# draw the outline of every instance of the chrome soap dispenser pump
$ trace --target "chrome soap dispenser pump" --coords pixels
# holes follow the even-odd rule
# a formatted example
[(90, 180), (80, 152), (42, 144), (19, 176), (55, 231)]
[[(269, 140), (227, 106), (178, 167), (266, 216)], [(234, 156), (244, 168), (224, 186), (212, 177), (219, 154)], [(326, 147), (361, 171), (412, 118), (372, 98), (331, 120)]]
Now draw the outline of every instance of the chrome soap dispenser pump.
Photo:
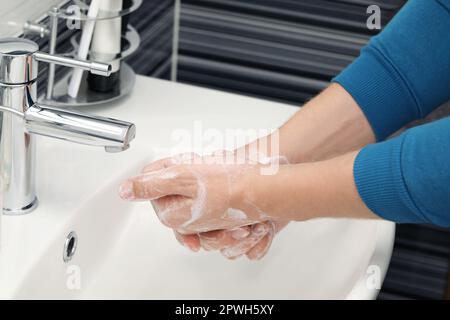
[(122, 34), (122, 17), (118, 13), (122, 10), (123, 4), (123, 0), (109, 0), (105, 1), (101, 1), (99, 5), (100, 9), (100, 13), (106, 12), (111, 15), (117, 15), (117, 17), (112, 19), (99, 20), (95, 24), (90, 50), (90, 57), (94, 60), (112, 64), (112, 70), (111, 75), (107, 77), (103, 77), (96, 75), (90, 74), (87, 76), (87, 80), (90, 90), (101, 92), (107, 92), (117, 90), (120, 83), (120, 72), (121, 60), (117, 58), (121, 54)]

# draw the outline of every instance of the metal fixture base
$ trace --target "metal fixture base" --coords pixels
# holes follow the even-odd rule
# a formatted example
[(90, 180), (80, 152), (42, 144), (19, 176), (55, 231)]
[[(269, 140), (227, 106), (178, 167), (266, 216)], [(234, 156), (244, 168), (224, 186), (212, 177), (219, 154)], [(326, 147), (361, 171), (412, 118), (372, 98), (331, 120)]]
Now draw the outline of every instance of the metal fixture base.
[(3, 215), (10, 216), (15, 216), (24, 215), (30, 213), (38, 207), (39, 202), (37, 198), (37, 196), (31, 203), (23, 208), (19, 209), (13, 209), (3, 208)]
[(47, 105), (58, 107), (86, 107), (93, 106), (110, 102), (117, 100), (125, 96), (131, 92), (134, 86), (136, 78), (136, 75), (132, 68), (127, 63), (122, 63), (120, 74), (120, 87), (114, 91), (103, 93), (89, 90), (86, 78), (88, 73), (84, 74), (80, 89), (77, 97), (75, 98), (70, 97), (67, 93), (71, 75), (71, 72), (57, 83), (55, 83), (52, 100), (48, 100), (43, 97), (41, 103), (45, 103)]
[(73, 231), (68, 234), (64, 243), (63, 258), (64, 263), (68, 263), (74, 256), (77, 250), (78, 241), (78, 237), (75, 231)]

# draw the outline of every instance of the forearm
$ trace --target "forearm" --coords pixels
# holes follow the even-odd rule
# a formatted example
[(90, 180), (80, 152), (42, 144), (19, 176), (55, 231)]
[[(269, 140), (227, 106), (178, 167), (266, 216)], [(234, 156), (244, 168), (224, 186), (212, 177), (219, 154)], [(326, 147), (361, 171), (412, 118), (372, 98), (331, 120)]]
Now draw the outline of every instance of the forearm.
[[(447, 31), (450, 25), (449, 12), (450, 6), (448, 1), (425, 1), (415, 0), (408, 3), (379, 36), (373, 38), (370, 44), (362, 50), (361, 56), (334, 79), (334, 83), (298, 111), (278, 132), (279, 136), (274, 135), (267, 147), (263, 148), (257, 146), (258, 142), (267, 143), (263, 138), (245, 147), (270, 156), (285, 156), (290, 163), (295, 163), (322, 160), (358, 149), (377, 140), (382, 141), (408, 123), (423, 117), (450, 98), (448, 87), (450, 79), (450, 61), (447, 56), (450, 42), (441, 38), (449, 39)], [(412, 29), (417, 36), (415, 42), (406, 36)], [(439, 48), (435, 50), (428, 50), (427, 43), (437, 44)], [(278, 146), (274, 151), (270, 148), (274, 145)]]
[[(373, 128), (377, 141), (383, 141), (411, 121), (423, 118), (432, 111), (450, 99), (450, 60), (448, 56), (450, 45), (450, 0), (409, 0), (394, 18), (379, 35), (373, 37), (368, 45), (362, 49), (359, 57), (332, 81), (341, 84), (351, 95), (358, 104)], [(414, 33), (414, 37), (405, 36)]]
[(246, 154), (250, 154), (256, 150), (266, 156), (272, 157), (281, 156), (285, 157), (289, 163), (307, 162), (327, 159), (342, 154), (355, 150), (375, 141), (373, 132), (362, 111), (350, 95), (338, 84), (333, 84), (304, 106), (274, 134), (267, 138), (260, 139), (240, 149), (240, 151), (246, 150)]
[(447, 184), (450, 179), (450, 146), (447, 141), (450, 134), (450, 117), (439, 121), (411, 129), (400, 136), (384, 142), (368, 146), (359, 151), (320, 162), (280, 166), (277, 174), (266, 176), (261, 174), (256, 170), (244, 178), (240, 192), (242, 196), (242, 210), (255, 211), (266, 214), (267, 218), (291, 221), (324, 217), (345, 218), (373, 218), (378, 217), (399, 223), (428, 223), (445, 227), (450, 226), (450, 189)]
[(354, 161), (358, 152), (353, 152), (335, 158), (318, 162), (280, 166), (277, 175), (261, 175), (255, 172), (244, 180), (244, 187), (242, 191), (241, 205), (243, 210), (264, 212), (270, 219), (290, 221), (301, 221), (316, 218), (328, 217), (339, 218), (376, 218), (377, 216), (370, 211), (362, 200), (356, 187), (353, 172)]

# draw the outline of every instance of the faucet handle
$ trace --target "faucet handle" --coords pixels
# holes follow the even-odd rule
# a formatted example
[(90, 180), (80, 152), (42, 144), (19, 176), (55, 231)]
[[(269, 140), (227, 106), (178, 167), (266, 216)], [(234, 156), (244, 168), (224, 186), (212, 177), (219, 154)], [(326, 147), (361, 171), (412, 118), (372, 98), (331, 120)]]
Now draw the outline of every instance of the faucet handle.
[(74, 59), (59, 55), (53, 55), (45, 53), (39, 51), (38, 45), (33, 41), (21, 38), (0, 38), (0, 83), (11, 85), (28, 83), (35, 80), (38, 76), (37, 61), (39, 61), (87, 70), (92, 73), (104, 76), (110, 76), (112, 68), (110, 64)]
[(33, 54), (34, 58), (38, 61), (52, 63), (64, 66), (69, 67), (79, 68), (101, 76), (108, 76), (111, 74), (112, 68), (111, 64), (82, 60), (70, 58), (60, 55), (54, 55), (41, 52), (38, 51)]

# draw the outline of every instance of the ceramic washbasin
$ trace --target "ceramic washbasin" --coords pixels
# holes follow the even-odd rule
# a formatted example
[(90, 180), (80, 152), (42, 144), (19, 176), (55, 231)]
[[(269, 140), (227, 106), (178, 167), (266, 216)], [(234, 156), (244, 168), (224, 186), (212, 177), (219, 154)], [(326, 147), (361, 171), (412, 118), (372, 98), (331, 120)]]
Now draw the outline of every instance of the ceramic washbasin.
[[(192, 253), (180, 246), (171, 232), (159, 222), (149, 203), (124, 202), (117, 195), (118, 184), (125, 178), (138, 173), (143, 165), (168, 153), (167, 146), (173, 143), (173, 130), (193, 130), (193, 124), (200, 119), (205, 127), (223, 130), (228, 127), (243, 128), (275, 128), (296, 111), (295, 107), (138, 76), (136, 87), (131, 96), (111, 105), (92, 109), (93, 113), (110, 116), (133, 122), (137, 125), (137, 138), (128, 151), (110, 155), (98, 149), (42, 138), (38, 139), (38, 160), (37, 191), (41, 205), (31, 214), (18, 217), (4, 216), (2, 221), (0, 259), (0, 298), (67, 298), (206, 299), (373, 299), (379, 291), (375, 282), (383, 280), (390, 259), (395, 231), (394, 224), (382, 221), (323, 219), (291, 224), (277, 236), (268, 255), (262, 261), (254, 262), (243, 259), (228, 261), (217, 253), (206, 252)], [(63, 262), (63, 254), (66, 236), (73, 231), (78, 237), (77, 249), (71, 261)], [(190, 148), (181, 142), (177, 149)]]

